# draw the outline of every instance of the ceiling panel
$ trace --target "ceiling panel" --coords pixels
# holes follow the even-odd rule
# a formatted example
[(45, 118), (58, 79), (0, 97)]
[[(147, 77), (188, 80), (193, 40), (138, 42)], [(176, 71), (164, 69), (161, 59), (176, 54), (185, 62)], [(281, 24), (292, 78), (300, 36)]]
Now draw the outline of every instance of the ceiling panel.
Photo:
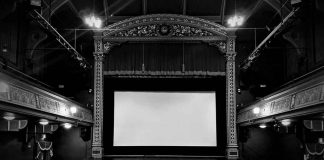
[(187, 0), (187, 11), (186, 11), (188, 15), (195, 16), (219, 16), (221, 12), (222, 0), (205, 0), (201, 1), (195, 0)]
[(147, 10), (148, 14), (168, 13), (171, 14), (182, 14), (182, 9), (183, 5), (182, 4), (182, 0), (147, 0)]

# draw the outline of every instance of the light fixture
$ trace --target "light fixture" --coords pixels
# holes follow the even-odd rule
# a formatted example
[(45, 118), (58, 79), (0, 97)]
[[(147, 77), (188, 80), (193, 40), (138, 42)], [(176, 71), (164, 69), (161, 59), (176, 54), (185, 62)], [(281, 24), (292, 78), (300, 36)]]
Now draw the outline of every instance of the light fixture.
[(66, 129), (70, 129), (72, 126), (72, 124), (70, 123), (63, 123), (63, 127)]
[(244, 17), (235, 15), (231, 17), (227, 20), (227, 22), (230, 27), (234, 27), (241, 26), (242, 25), (244, 21)]
[(282, 120), (281, 123), (283, 126), (289, 126), (291, 124), (291, 120), (289, 119), (284, 119), (286, 120)]
[(267, 125), (265, 124), (260, 124), (259, 127), (263, 129), (267, 127)]
[(48, 125), (49, 123), (50, 122), (46, 119), (40, 119), (39, 122), (40, 125)]
[(96, 28), (101, 28), (102, 24), (102, 20), (100, 18), (96, 17), (93, 15), (87, 17), (86, 18), (85, 16), (84, 21), (88, 26)]
[(15, 119), (15, 115), (12, 113), (6, 112), (3, 116), (4, 119), (10, 121)]
[(255, 107), (253, 110), (254, 115), (255, 114), (259, 114), (260, 112), (260, 108), (259, 107)]
[(73, 114), (77, 112), (77, 108), (75, 107), (71, 107), (70, 110), (71, 113)]

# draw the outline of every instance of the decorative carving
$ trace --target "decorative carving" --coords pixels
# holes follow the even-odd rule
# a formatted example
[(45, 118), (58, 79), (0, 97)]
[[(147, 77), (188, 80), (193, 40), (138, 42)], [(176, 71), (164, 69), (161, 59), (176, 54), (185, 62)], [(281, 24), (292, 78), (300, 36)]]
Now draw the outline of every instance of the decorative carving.
[(39, 106), (40, 109), (48, 112), (55, 113), (59, 113), (59, 109), (58, 106), (59, 108), (57, 101), (41, 96), (38, 96)]
[[(92, 157), (97, 158), (101, 158), (103, 153), (102, 152), (102, 140), (103, 120), (103, 65), (104, 53), (102, 52), (96, 52), (94, 53), (95, 59), (95, 63), (94, 80), (95, 84), (94, 89), (94, 122), (93, 131), (92, 152)], [(107, 42), (107, 50), (108, 52), (111, 47), (110, 43)]]
[(102, 40), (100, 39), (95, 39), (94, 44), (95, 42), (95, 52), (103, 52)]
[(227, 136), (228, 134), (227, 141), (227, 155), (228, 159), (237, 159), (238, 157), (238, 153), (236, 123), (236, 101), (235, 72), (235, 56), (236, 56), (234, 48), (232, 45), (234, 45), (234, 39), (230, 40), (229, 39), (227, 43), (226, 64), (226, 102), (227, 108), (226, 106), (227, 118)]
[(266, 102), (262, 101), (257, 104), (261, 111), (260, 115), (253, 114), (253, 109), (255, 105), (251, 106), (249, 110), (242, 112), (239, 113), (238, 118), (238, 122), (241, 123), (246, 121), (250, 121), (255, 119), (260, 118), (271, 116), (282, 113), (289, 112), (289, 111), (314, 105), (321, 103), (323, 99), (320, 98), (324, 95), (324, 85), (322, 84), (320, 85), (316, 85), (312, 87), (305, 89), (301, 89), (296, 93), (292, 93), (289, 95), (282, 97), (277, 97), (267, 101)]
[(152, 24), (148, 25), (138, 26), (127, 30), (123, 30), (116, 33), (111, 36), (114, 37), (157, 37), (162, 36), (181, 37), (194, 37), (213, 36), (217, 36), (211, 32), (195, 27), (188, 26), (177, 24), (173, 24), (169, 25), (165, 24)]
[[(149, 26), (152, 24), (181, 24), (184, 26), (191, 26), (194, 28), (200, 28), (204, 30), (209, 30), (209, 32), (222, 36), (226, 36), (227, 34), (224, 26), (205, 20), (199, 18), (180, 15), (164, 14), (156, 14), (154, 15), (147, 15), (131, 18), (108, 26), (104, 28), (103, 36), (109, 36), (114, 35), (116, 31), (119, 32), (125, 30), (129, 30), (129, 28), (134, 29), (139, 26), (141, 26), (145, 28), (144, 26), (149, 27), (154, 27), (152, 28), (141, 29), (137, 28), (136, 30), (140, 30), (145, 32), (140, 34), (149, 35), (146, 31), (152, 30), (155, 34), (156, 32), (157, 26)], [(164, 32), (168, 27), (163, 26), (163, 27), (159, 29), (163, 29)]]
[(207, 43), (209, 44), (209, 45), (218, 47), (219, 51), (223, 52), (221, 53), (226, 53), (227, 49), (226, 51), (227, 47), (226, 49), (227, 46), (225, 45), (227, 45), (225, 41), (212, 41)]
[(34, 108), (36, 108), (36, 98), (35, 94), (34, 94), (30, 92), (16, 87), (10, 86), (9, 90), (10, 94), (10, 101), (16, 102), (24, 105), (27, 106)]
[(227, 53), (235, 52), (235, 37), (229, 37), (227, 41)]
[(323, 85), (321, 85), (319, 86), (313, 87), (304, 91), (301, 92), (297, 94), (296, 93), (295, 108), (300, 108), (305, 106), (305, 105), (320, 101), (321, 97), (321, 96)]
[(105, 42), (104, 45), (104, 53), (108, 53), (114, 45), (113, 44), (109, 42)]
[(94, 55), (95, 61), (103, 61), (104, 59), (104, 52), (95, 52)]

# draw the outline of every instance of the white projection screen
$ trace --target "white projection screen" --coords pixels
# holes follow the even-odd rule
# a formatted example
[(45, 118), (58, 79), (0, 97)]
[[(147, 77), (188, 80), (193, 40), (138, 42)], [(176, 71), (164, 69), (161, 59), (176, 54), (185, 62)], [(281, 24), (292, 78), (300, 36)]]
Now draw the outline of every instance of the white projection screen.
[(114, 91), (114, 127), (113, 146), (217, 146), (216, 123), (216, 92), (138, 92)]

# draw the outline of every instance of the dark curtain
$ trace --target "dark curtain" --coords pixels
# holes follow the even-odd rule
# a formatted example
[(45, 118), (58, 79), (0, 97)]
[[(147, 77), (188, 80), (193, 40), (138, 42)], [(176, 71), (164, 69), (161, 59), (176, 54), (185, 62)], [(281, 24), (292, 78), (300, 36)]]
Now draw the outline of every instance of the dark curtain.
[(217, 48), (204, 43), (165, 43), (127, 43), (114, 47), (110, 52), (107, 57), (105, 65), (105, 71), (142, 71), (143, 69), (146, 71), (184, 71), (198, 71), (221, 72), (225, 72), (225, 57), (220, 52)]

